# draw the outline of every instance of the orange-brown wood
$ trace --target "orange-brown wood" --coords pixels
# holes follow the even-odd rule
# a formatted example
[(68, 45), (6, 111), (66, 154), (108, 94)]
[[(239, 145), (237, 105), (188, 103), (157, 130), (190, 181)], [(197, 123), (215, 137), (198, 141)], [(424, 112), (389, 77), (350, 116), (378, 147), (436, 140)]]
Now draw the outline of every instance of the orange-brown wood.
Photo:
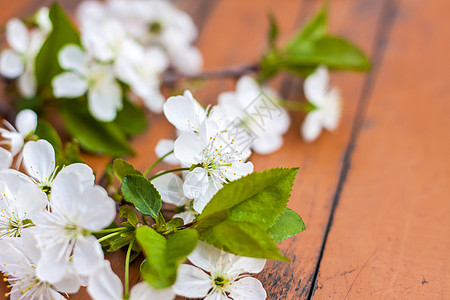
[(334, 217), (319, 272), (318, 287), (312, 299), (450, 299), (450, 218), (450, 165), (449, 161), (450, 145), (450, 92), (447, 80), (448, 53), (449, 49), (450, 20), (447, 16), (450, 6), (448, 1), (419, 2), (415, 1), (392, 1), (389, 6), (390, 14), (385, 24), (391, 22), (385, 33), (386, 48), (374, 81), (373, 92), (368, 95), (368, 107), (350, 162), (350, 168)]

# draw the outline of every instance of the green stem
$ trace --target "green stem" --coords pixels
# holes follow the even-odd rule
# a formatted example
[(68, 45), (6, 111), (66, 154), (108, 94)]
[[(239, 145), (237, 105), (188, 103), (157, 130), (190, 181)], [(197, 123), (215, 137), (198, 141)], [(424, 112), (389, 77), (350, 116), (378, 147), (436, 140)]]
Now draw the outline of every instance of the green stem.
[(114, 232), (105, 236), (102, 237), (98, 239), (99, 244), (100, 243), (110, 238), (118, 235), (122, 233), (119, 231), (115, 231), (117, 232)]
[(148, 168), (146, 170), (143, 174), (144, 177), (146, 177), (153, 168), (162, 161), (163, 161), (163, 159), (172, 154), (174, 152), (173, 150), (169, 152), (164, 155), (158, 159)]
[(134, 243), (135, 239), (133, 238), (129, 245), (126, 255), (125, 264), (125, 291), (124, 298), (127, 299), (129, 298), (129, 269), (130, 259), (132, 247)]
[(114, 228), (104, 229), (94, 233), (98, 234), (104, 234), (114, 232), (123, 231), (129, 229), (126, 227), (118, 227)]
[(163, 171), (165, 172), (161, 172), (157, 174), (150, 178), (149, 179), (150, 181), (163, 175), (174, 172), (183, 171), (187, 171), (185, 170), (189, 171), (191, 169), (188, 167), (184, 167), (186, 168), (179, 168)]

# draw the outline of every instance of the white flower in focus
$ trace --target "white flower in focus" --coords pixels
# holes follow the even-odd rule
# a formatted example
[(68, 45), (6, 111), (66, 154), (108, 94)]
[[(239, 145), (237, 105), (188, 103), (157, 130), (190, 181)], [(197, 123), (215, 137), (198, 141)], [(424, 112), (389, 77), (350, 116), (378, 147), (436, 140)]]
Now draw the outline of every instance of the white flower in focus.
[(0, 240), (1, 265), (0, 269), (4, 274), (9, 283), (11, 291), (5, 295), (11, 299), (17, 299), (22, 300), (37, 299), (42, 300), (46, 299), (63, 300), (67, 298), (57, 292), (68, 293), (75, 293), (79, 290), (80, 284), (79, 278), (75, 275), (69, 273), (65, 274), (56, 281), (51, 283), (41, 279), (37, 276), (35, 263), (41, 254), (31, 243), (26, 241), (27, 237), (11, 240)]
[(188, 198), (184, 195), (183, 186), (183, 180), (179, 177), (173, 173), (169, 173), (159, 177), (152, 180), (152, 183), (158, 191), (160, 193), (161, 197), (164, 202), (176, 205), (177, 207), (184, 206), (185, 211), (174, 215), (173, 218), (177, 217), (182, 218), (185, 224), (192, 222), (197, 214), (198, 214), (193, 207), (193, 200)]
[(44, 211), (36, 221), (36, 226), (32, 228), (35, 241), (39, 249), (45, 254), (40, 259), (37, 264), (37, 273), (40, 278), (52, 282), (64, 275), (72, 265), (79, 275), (88, 276), (103, 262), (103, 252), (97, 240), (91, 233), (99, 231), (111, 224), (116, 214), (115, 203), (101, 186), (83, 186), (82, 179), (75, 173), (58, 174), (53, 183), (50, 196), (51, 212)]
[[(123, 290), (122, 283), (118, 276), (111, 270), (110, 264), (108, 261), (104, 261), (102, 265), (89, 277), (88, 287), (87, 290), (91, 297), (95, 300), (123, 300)], [(175, 294), (172, 288), (160, 290), (155, 290), (149, 286), (146, 282), (140, 282), (131, 288), (129, 300), (171, 300), (175, 298)]]
[(46, 207), (48, 203), (46, 194), (34, 185), (26, 182), (19, 185), (8, 185), (6, 181), (2, 179), (2, 174), (0, 171), (0, 237), (20, 237), (23, 229), (32, 225), (31, 221), (35, 215), (41, 213)]
[(19, 112), (15, 121), (16, 129), (8, 122), (4, 119), (4, 123), (7, 128), (0, 128), (0, 134), (6, 141), (0, 142), (0, 144), (7, 145), (10, 147), (11, 152), (12, 156), (17, 155), (22, 149), (24, 144), (24, 140), (28, 137), (33, 134), (37, 126), (37, 117), (36, 113), (31, 110), (27, 109)]
[(304, 92), (307, 100), (311, 103), (314, 108), (306, 117), (301, 128), (302, 135), (305, 141), (310, 142), (316, 139), (324, 128), (331, 131), (335, 129), (338, 125), (341, 113), (341, 101), (339, 93), (337, 89), (329, 87), (329, 76), (328, 71), (325, 67), (321, 66), (314, 73), (307, 77), (304, 83)]
[(53, 92), (55, 97), (76, 98), (81, 96), (87, 93), (88, 105), (91, 114), (100, 121), (111, 121), (115, 119), (118, 110), (122, 110), (122, 92), (119, 84), (114, 77), (112, 66), (104, 64), (97, 63), (90, 59), (84, 51), (79, 46), (73, 45), (67, 45), (59, 52), (58, 57), (61, 67), (68, 71), (54, 77), (52, 82)]
[(143, 99), (147, 108), (156, 113), (161, 113), (165, 98), (163, 96), (160, 91), (160, 80), (161, 74), (165, 71), (168, 66), (168, 60), (166, 55), (159, 47), (153, 47), (145, 48), (135, 42), (130, 41), (124, 44), (121, 52), (114, 64), (114, 69), (116, 76), (124, 82), (130, 85), (132, 92)]
[(180, 160), (181, 164), (185, 166), (196, 166), (192, 171), (186, 174), (185, 181), (183, 186), (184, 194), (189, 198), (194, 200), (193, 208), (200, 213), (215, 193), (228, 181), (233, 181), (253, 172), (253, 163), (244, 161), (251, 155), (250, 150), (244, 144), (234, 140), (234, 136), (229, 132), (220, 130), (215, 121), (207, 120), (201, 125), (199, 135), (192, 133), (184, 133), (175, 141), (174, 152), (176, 158)]
[[(174, 150), (174, 140), (166, 139), (162, 139), (160, 140), (159, 140), (155, 148), (155, 152), (158, 158), (160, 158), (164, 156), (168, 153)], [(173, 153), (166, 156), (163, 160), (163, 161), (169, 164), (175, 165), (179, 164), (179, 162), (176, 158)]]
[(219, 107), (223, 109), (230, 120), (238, 120), (241, 122), (235, 125), (242, 127), (255, 137), (252, 143), (252, 149), (256, 152), (263, 154), (268, 154), (278, 150), (282, 146), (283, 142), (282, 135), (288, 130), (290, 123), (290, 119), (287, 111), (277, 105), (273, 90), (262, 89), (254, 79), (249, 76), (243, 76), (238, 81), (236, 85), (236, 91), (232, 92), (224, 92), (219, 95), (218, 99)]
[(88, 187), (93, 185), (95, 180), (92, 169), (85, 164), (77, 163), (66, 166), (63, 167), (57, 175), (58, 168), (55, 163), (55, 152), (51, 144), (45, 140), (39, 140), (37, 141), (31, 141), (26, 144), (23, 150), (23, 164), (28, 176), (16, 170), (6, 170), (2, 172), (0, 177), (11, 185), (15, 183), (17, 187), (22, 183), (26, 182), (34, 184), (47, 194), (51, 193), (52, 186), (57, 177), (62, 174), (71, 173), (76, 173), (81, 180), (82, 185)]
[(266, 299), (266, 293), (260, 281), (252, 277), (247, 273), (257, 273), (261, 272), (265, 264), (265, 260), (238, 256), (231, 254), (199, 241), (196, 249), (189, 255), (189, 259), (195, 266), (183, 264), (178, 269), (177, 281), (174, 286), (175, 294), (190, 298), (220, 299), (220, 300), (233, 299)]
[(35, 59), (40, 49), (44, 42), (48, 32), (38, 27), (31, 30), (29, 30), (21, 20), (16, 18), (8, 21), (6, 28), (6, 38), (11, 49), (2, 50), (0, 57), (0, 73), (7, 78), (13, 79), (18, 77), (18, 86), (20, 94), (25, 97), (30, 98), (36, 94), (36, 80), (34, 72), (35, 70)]

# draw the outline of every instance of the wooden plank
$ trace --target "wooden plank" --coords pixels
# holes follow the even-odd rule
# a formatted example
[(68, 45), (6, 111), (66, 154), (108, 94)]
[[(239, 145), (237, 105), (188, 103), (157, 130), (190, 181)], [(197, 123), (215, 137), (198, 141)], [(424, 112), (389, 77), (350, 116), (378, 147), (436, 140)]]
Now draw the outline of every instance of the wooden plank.
[[(350, 138), (350, 134), (365, 76), (352, 73), (339, 73), (332, 77), (333, 84), (339, 86), (344, 102), (344, 108), (341, 123), (338, 129), (334, 133), (325, 132), (315, 143), (307, 144), (301, 140), (299, 131), (301, 120), (298, 115), (292, 114), (292, 125), (286, 136), (284, 147), (274, 155), (268, 156), (261, 156), (253, 155), (252, 160), (258, 169), (280, 166), (300, 166), (300, 172), (295, 182), (294, 188), (291, 199), (290, 207), (301, 214), (306, 224), (307, 230), (296, 237), (281, 243), (284, 253), (293, 260), (292, 264), (269, 262), (265, 272), (260, 275), (270, 299), (308, 299), (315, 276), (316, 265), (320, 255), (322, 243), (332, 207), (332, 202), (339, 179), (339, 175), (342, 168), (342, 158)], [(335, 1), (329, 3), (330, 23), (330, 28), (332, 32), (346, 37), (354, 41), (370, 54), (373, 47), (376, 28), (384, 1), (350, 1)], [(290, 99), (301, 98), (301, 81), (292, 81)]]
[(450, 92), (447, 81), (450, 21), (447, 15), (450, 5), (449, 1), (391, 1), (389, 10), (397, 12), (392, 32), (386, 31), (385, 41), (386, 49), (373, 91), (368, 98), (368, 109), (357, 138), (348, 176), (343, 189), (330, 231), (319, 273), (318, 286), (313, 299), (450, 299), (450, 218), (450, 205), (448, 197), (450, 193), (450, 165), (448, 155), (450, 151), (449, 133), (450, 129)]

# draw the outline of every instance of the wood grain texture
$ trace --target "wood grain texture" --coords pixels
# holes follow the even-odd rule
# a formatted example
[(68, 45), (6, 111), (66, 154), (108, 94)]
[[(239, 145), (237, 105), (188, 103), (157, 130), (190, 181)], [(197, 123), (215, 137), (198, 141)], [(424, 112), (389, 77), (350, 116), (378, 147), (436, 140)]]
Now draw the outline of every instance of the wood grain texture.
[(373, 90), (368, 96), (368, 105), (350, 162), (351, 166), (338, 204), (320, 268), (318, 286), (313, 299), (450, 299), (450, 221), (448, 217), (450, 213), (449, 197), (450, 193), (450, 165), (448, 161), (450, 150), (450, 90), (446, 79), (449, 47), (450, 21), (447, 16), (450, 6), (448, 1), (432, 1), (425, 4), (417, 1), (392, 1), (389, 8), (393, 14), (391, 30), (386, 32), (385, 49)]

